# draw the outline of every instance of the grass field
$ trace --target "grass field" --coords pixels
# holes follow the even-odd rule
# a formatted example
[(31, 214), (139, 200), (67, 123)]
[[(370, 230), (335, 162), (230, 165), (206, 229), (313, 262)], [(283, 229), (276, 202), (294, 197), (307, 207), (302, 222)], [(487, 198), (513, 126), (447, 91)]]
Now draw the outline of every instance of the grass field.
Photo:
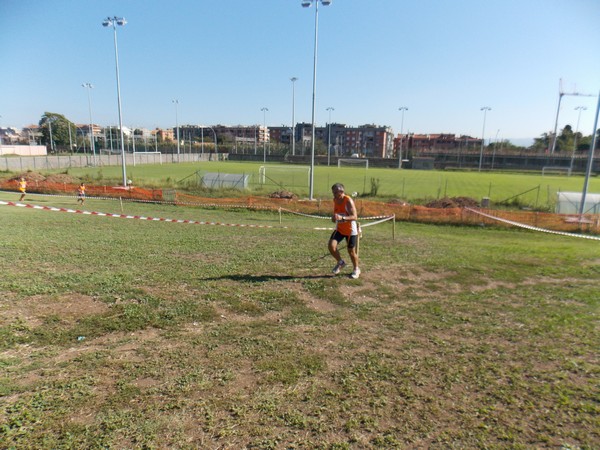
[[(396, 198), (415, 203), (443, 197), (470, 197), (480, 201), (484, 196), (497, 203), (515, 203), (552, 211), (558, 191), (582, 192), (584, 176), (570, 176), (489, 172), (429, 171), (365, 168), (344, 168), (315, 166), (314, 197), (330, 199), (330, 186), (336, 182), (344, 183), (348, 192), (357, 192), (362, 196), (384, 199)], [(140, 165), (127, 168), (128, 177), (141, 186), (186, 186), (197, 179), (193, 174), (197, 171), (245, 174), (250, 175), (251, 189), (260, 194), (270, 193), (277, 188), (277, 183), (300, 196), (308, 196), (307, 174), (297, 172), (268, 172), (268, 185), (260, 187), (258, 176), (261, 163), (205, 162), (197, 164)], [(104, 167), (100, 169), (92, 168), (70, 168), (68, 173), (74, 176), (85, 177), (92, 183), (114, 182), (119, 183), (122, 179), (120, 167)], [(594, 176), (590, 179), (589, 192), (600, 193), (600, 179)], [(374, 193), (373, 183), (377, 186)]]
[[(398, 223), (394, 241), (390, 222), (365, 228), (360, 250), (363, 274), (359, 280), (330, 275), (333, 259), (324, 256), (329, 232), (313, 228), (331, 226), (318, 219), (285, 215), (281, 228), (276, 213), (190, 208), (151, 204), (123, 203), (124, 214), (249, 225), (255, 228), (186, 224), (103, 217), (0, 205), (0, 448), (63, 449), (100, 448), (258, 449), (533, 448), (591, 449), (600, 447), (598, 329), (600, 246), (594, 241), (524, 231), (477, 227), (446, 227)], [(119, 202), (89, 199), (85, 209), (121, 214)], [(69, 208), (77, 207), (74, 198), (43, 197), (36, 204)], [(0, 200), (15, 200), (15, 194), (0, 193)]]

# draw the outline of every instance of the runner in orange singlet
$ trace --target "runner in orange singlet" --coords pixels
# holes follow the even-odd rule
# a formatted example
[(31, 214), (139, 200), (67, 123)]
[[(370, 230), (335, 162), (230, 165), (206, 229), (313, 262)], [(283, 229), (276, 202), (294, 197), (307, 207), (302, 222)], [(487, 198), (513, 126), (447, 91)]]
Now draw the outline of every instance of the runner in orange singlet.
[(331, 220), (336, 223), (336, 229), (331, 236), (329, 242), (328, 247), (332, 256), (336, 259), (337, 263), (333, 269), (333, 273), (337, 275), (346, 264), (342, 258), (339, 251), (338, 246), (341, 241), (346, 239), (347, 243), (348, 252), (353, 265), (353, 270), (351, 277), (355, 279), (359, 278), (361, 271), (359, 267), (359, 261), (357, 251), (358, 238), (357, 211), (354, 202), (350, 196), (345, 195), (345, 187), (341, 183), (337, 183), (332, 186), (332, 191), (334, 198), (334, 213)]

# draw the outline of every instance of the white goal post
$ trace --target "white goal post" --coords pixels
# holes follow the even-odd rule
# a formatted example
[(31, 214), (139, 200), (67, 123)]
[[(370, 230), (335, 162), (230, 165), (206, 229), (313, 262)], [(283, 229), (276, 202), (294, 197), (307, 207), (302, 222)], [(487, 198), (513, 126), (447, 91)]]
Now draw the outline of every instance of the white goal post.
[(357, 167), (364, 166), (366, 170), (369, 166), (369, 162), (368, 159), (364, 158), (360, 158), (344, 159), (340, 158), (339, 160), (338, 158), (338, 168), (345, 167)]
[(547, 174), (556, 174), (560, 175), (565, 174), (569, 176), (571, 175), (571, 169), (572, 168), (568, 167), (545, 166), (542, 169), (542, 176), (546, 175)]
[[(295, 184), (296, 179), (299, 180), (302, 186), (310, 186), (310, 166), (288, 165), (264, 165), (259, 167), (259, 184), (284, 184), (289, 183), (293, 185)], [(307, 184), (303, 184), (305, 180)], [(267, 183), (268, 180), (271, 183)]]
[(134, 162), (135, 165), (136, 161), (136, 157), (138, 157), (140, 162), (151, 163), (149, 162), (156, 163), (158, 158), (159, 163), (162, 165), (163, 161), (162, 160), (162, 152), (158, 151), (136, 151), (132, 153)]

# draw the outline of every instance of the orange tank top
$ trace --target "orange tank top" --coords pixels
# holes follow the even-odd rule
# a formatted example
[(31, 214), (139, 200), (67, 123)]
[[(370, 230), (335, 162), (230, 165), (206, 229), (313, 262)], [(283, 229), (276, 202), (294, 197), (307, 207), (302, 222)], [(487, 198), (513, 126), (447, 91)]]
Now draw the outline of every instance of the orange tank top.
[[(357, 229), (355, 221), (345, 221), (341, 222), (337, 222), (337, 231), (346, 236), (354, 235), (357, 234)], [(351, 213), (350, 208), (350, 198), (348, 195), (344, 195), (343, 200), (338, 203), (334, 198), (334, 214), (348, 215)]]

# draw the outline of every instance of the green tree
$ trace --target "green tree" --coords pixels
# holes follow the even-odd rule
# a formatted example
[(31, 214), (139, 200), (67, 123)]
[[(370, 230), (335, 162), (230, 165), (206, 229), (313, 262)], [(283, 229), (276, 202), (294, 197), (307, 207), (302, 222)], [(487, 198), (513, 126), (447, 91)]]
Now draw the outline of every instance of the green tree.
[(529, 149), (537, 152), (541, 152), (548, 151), (552, 144), (551, 134), (547, 133), (543, 133), (539, 138), (534, 138), (534, 142)]
[[(583, 136), (578, 132), (577, 145), (576, 152), (588, 152), (591, 146), (592, 142), (592, 135), (587, 136)], [(600, 129), (598, 129), (596, 133), (597, 134), (596, 143), (596, 150), (600, 149)]]
[[(43, 143), (49, 146), (51, 151), (55, 151), (57, 146), (67, 147), (76, 142), (77, 132), (77, 126), (71, 122), (63, 115), (46, 111), (39, 121), (39, 125), (41, 129)], [(52, 141), (51, 143), (50, 134), (52, 134)]]
[(572, 151), (574, 143), (574, 136), (575, 134), (572, 129), (571, 125), (566, 125), (562, 130), (559, 136), (558, 135), (555, 151), (559, 152)]
[[(574, 133), (570, 125), (566, 125), (561, 131), (557, 138), (555, 152), (572, 152), (575, 145), (576, 147), (576, 152), (584, 152), (589, 150), (592, 142), (592, 135), (585, 136), (580, 132)], [(534, 144), (528, 149), (533, 151), (542, 152), (549, 151), (552, 147), (553, 142), (552, 133), (544, 133), (538, 138), (534, 138)], [(600, 128), (596, 132), (598, 137), (597, 140), (597, 149), (600, 148)]]
[(524, 147), (515, 145), (509, 140), (504, 139), (499, 142), (496, 142), (489, 144), (487, 148), (491, 151), (496, 150), (498, 153), (498, 151), (507, 150), (520, 150), (524, 149)]

